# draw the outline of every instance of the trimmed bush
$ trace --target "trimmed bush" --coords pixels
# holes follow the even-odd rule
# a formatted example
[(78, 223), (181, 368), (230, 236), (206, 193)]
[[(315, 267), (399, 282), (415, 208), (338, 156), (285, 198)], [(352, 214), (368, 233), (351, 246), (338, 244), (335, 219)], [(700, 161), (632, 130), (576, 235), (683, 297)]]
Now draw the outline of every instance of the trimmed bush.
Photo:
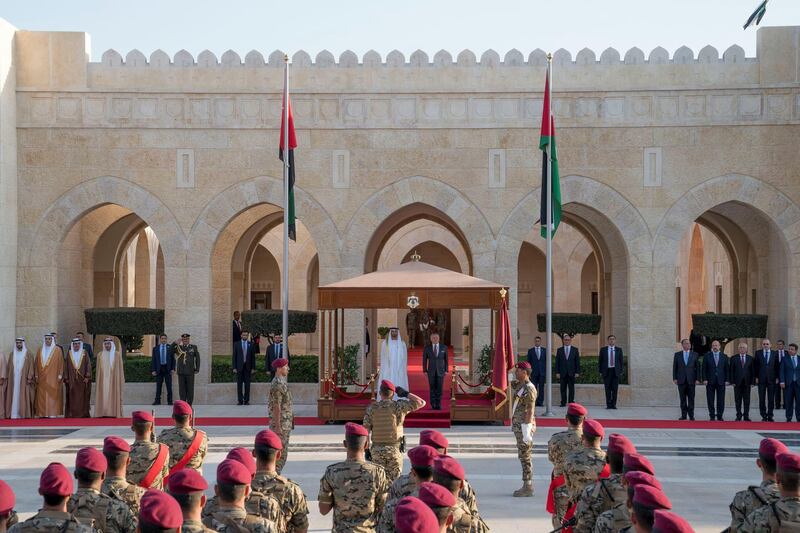
[(756, 314), (728, 314), (705, 313), (692, 315), (692, 322), (694, 333), (701, 335), (720, 341), (723, 352), (727, 343), (739, 338), (765, 338), (767, 330), (768, 316)]
[[(282, 333), (282, 310), (278, 309), (268, 309), (266, 310), (247, 310), (242, 312), (242, 327), (254, 335), (261, 335), (271, 339), (274, 335)], [(312, 333), (316, 331), (317, 313), (312, 311), (296, 311), (290, 310), (288, 314), (288, 331), (289, 335), (299, 333)]]
[[(577, 334), (590, 334), (595, 335), (599, 333), (601, 322), (601, 315), (580, 313), (552, 313), (552, 328), (554, 333), (558, 334), (561, 339), (566, 333), (573, 337)], [(537, 316), (537, 324), (539, 332), (546, 332), (546, 314), (540, 312)]]
[(116, 307), (112, 308), (89, 308), (84, 311), (85, 320), (88, 333), (95, 335), (112, 335), (117, 337), (120, 341), (123, 359), (127, 359), (127, 352), (132, 349), (139, 349), (143, 344), (143, 336), (151, 334), (158, 335), (164, 332), (164, 310), (160, 309), (125, 307)]

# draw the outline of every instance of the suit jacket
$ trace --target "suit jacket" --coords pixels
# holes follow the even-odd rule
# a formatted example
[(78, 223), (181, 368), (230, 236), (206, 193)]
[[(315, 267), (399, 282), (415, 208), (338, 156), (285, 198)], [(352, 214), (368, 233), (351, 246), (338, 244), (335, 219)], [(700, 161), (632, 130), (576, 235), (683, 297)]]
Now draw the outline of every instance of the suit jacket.
[(256, 362), (255, 358), (256, 354), (255, 349), (255, 343), (248, 340), (246, 354), (243, 350), (241, 339), (233, 344), (232, 367), (239, 372), (243, 372), (248, 375), (255, 367)]
[(528, 350), (527, 355), (527, 362), (532, 366), (531, 376), (531, 380), (535, 381), (539, 378), (546, 378), (546, 347), (542, 346), (540, 348), (541, 356), (539, 360), (536, 359), (536, 351), (533, 347)]
[(236, 342), (241, 340), (241, 327), (239, 323), (235, 320), (232, 320), (232, 342)]
[(793, 368), (791, 357), (787, 352), (781, 363), (780, 374), (780, 380), (781, 384), (788, 384), (793, 382), (793, 374), (796, 381), (800, 383), (800, 356), (797, 357), (797, 368)]
[(365, 355), (369, 354), (371, 349), (371, 343), (369, 329), (365, 327)]
[[(278, 355), (277, 348), (275, 344), (271, 344), (267, 349), (266, 354), (266, 362), (267, 366), (266, 368), (268, 372), (272, 372), (272, 362), (278, 359)], [(281, 342), (281, 348), (285, 351), (284, 356), (286, 358), (291, 362), (291, 356), (285, 342)]]
[[(153, 347), (151, 355), (151, 372), (158, 372), (161, 370), (160, 355), (160, 349), (161, 345), (159, 344)], [(167, 344), (166, 349), (167, 370), (170, 372), (175, 370), (174, 346)]]
[(680, 385), (692, 385), (699, 380), (699, 355), (693, 351), (689, 351), (688, 361), (688, 365), (684, 362), (683, 351), (674, 352), (673, 365), (673, 379)]
[(434, 345), (426, 346), (423, 351), (422, 370), (430, 376), (444, 376), (448, 370), (448, 350), (447, 345), (440, 343), (438, 345), (438, 356), (434, 359)]
[[(608, 363), (608, 346), (606, 345), (600, 349), (598, 362), (600, 376), (605, 376), (610, 370)], [(622, 348), (615, 346), (614, 349), (614, 357), (615, 365), (613, 369), (617, 376), (622, 376), (623, 372), (623, 367), (624, 361)]]
[(709, 352), (705, 354), (703, 361), (703, 380), (708, 382), (709, 385), (724, 385), (729, 380), (728, 371), (728, 357), (723, 353), (719, 351), (719, 364), (715, 366), (713, 352)]
[(754, 361), (752, 356), (746, 353), (744, 365), (741, 362), (741, 354), (734, 354), (729, 360), (729, 367), (730, 377), (729, 381), (734, 385), (752, 385), (754, 382)]
[(569, 360), (566, 358), (564, 346), (557, 348), (556, 361), (556, 373), (563, 376), (573, 376), (580, 373), (580, 357), (578, 348), (574, 346), (570, 346), (569, 355)]
[(758, 350), (756, 353), (754, 363), (754, 377), (761, 383), (770, 383), (775, 384), (776, 380), (779, 380), (779, 376), (780, 370), (778, 360), (778, 352), (775, 350), (770, 350), (769, 357), (769, 363), (766, 362), (765, 354), (765, 350)]

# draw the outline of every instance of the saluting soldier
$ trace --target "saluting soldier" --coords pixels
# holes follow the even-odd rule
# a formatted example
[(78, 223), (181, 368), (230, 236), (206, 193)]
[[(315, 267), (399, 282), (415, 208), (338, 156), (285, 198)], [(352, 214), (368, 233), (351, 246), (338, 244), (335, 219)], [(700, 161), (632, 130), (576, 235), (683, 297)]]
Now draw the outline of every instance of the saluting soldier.
[(585, 407), (577, 403), (569, 403), (565, 419), (568, 425), (566, 430), (554, 434), (548, 441), (548, 457), (553, 466), (550, 485), (548, 491), (546, 510), (552, 514), (552, 521), (554, 529), (560, 527), (568, 506), (569, 496), (565, 482), (564, 473), (564, 463), (567, 456), (574, 451), (578, 450), (582, 447), (583, 424), (587, 411)]
[(130, 460), (127, 471), (127, 481), (140, 486), (146, 489), (153, 488), (161, 490), (165, 479), (168, 475), (170, 458), (169, 449), (166, 445), (154, 442), (152, 438), (154, 419), (151, 413), (143, 411), (134, 411), (132, 415), (132, 429), (135, 435), (135, 442), (131, 445)]
[(265, 518), (248, 513), (245, 508), (245, 503), (251, 492), (250, 485), (252, 478), (250, 473), (245, 465), (233, 459), (226, 459), (220, 463), (217, 469), (217, 483), (215, 489), (219, 502), (218, 510), (207, 519), (203, 520), (204, 525), (221, 533), (240, 533), (243, 529), (253, 533), (278, 533), (280, 530), (274, 522)]
[[(420, 445), (409, 450), (407, 454), (409, 458), (411, 466), (409, 474), (404, 476), (409, 482), (403, 485), (399, 492), (392, 496), (392, 490), (401, 478), (396, 479), (390, 488), (388, 497), (376, 528), (378, 533), (388, 533), (394, 531), (394, 513), (397, 505), (402, 498), (411, 495), (415, 495), (422, 484), (432, 481), (434, 460), (440, 455), (433, 447), (426, 445)], [(455, 498), (453, 498), (453, 505), (455, 505)]]
[(181, 335), (181, 342), (176, 346), (175, 350), (176, 372), (178, 376), (179, 394), (180, 399), (191, 405), (193, 404), (194, 390), (194, 376), (200, 371), (200, 357), (198, 349), (196, 345), (190, 343), (190, 336), (187, 332)]
[(168, 491), (180, 506), (183, 519), (180, 531), (187, 533), (210, 533), (215, 531), (204, 526), (201, 519), (201, 512), (206, 500), (204, 492), (208, 488), (208, 484), (200, 473), (190, 468), (186, 468), (168, 476)]
[[(363, 425), (368, 431), (372, 431), (371, 446), (370, 450), (373, 462), (384, 467), (390, 482), (394, 481), (400, 474), (402, 469), (402, 447), (404, 447), (403, 426), (404, 419), (408, 413), (421, 409), (426, 403), (423, 399), (407, 391), (401, 387), (396, 387), (390, 380), (382, 380), (379, 389), (380, 400), (372, 403), (368, 406), (364, 418)], [(395, 393), (399, 396), (399, 400), (392, 400)]]
[(633, 505), (634, 490), (637, 485), (643, 484), (651, 486), (662, 491), (662, 484), (652, 475), (643, 471), (626, 472), (623, 476), (623, 486), (626, 491), (626, 497), (624, 501), (616, 504), (612, 509), (605, 511), (599, 515), (593, 529), (593, 533), (613, 533), (625, 531), (630, 531), (632, 528), (631, 515), (630, 511)]
[(747, 533), (763, 532), (796, 531), (800, 526), (800, 455), (789, 453), (782, 453), (777, 456), (777, 462), (776, 483), (781, 497), (771, 504), (763, 506), (753, 511), (746, 519), (739, 531)]
[(522, 487), (512, 493), (514, 497), (532, 497), (534, 493), (532, 483), (532, 465), (533, 435), (536, 429), (536, 424), (534, 416), (534, 412), (537, 396), (537, 389), (530, 380), (531, 365), (526, 361), (517, 363), (515, 370), (515, 379), (510, 384), (513, 396), (512, 419), (512, 430), (515, 436), (517, 449), (522, 471)]
[(123, 502), (100, 492), (107, 467), (107, 462), (103, 453), (92, 447), (88, 447), (80, 449), (76, 456), (75, 471), (75, 477), (78, 482), (78, 488), (76, 493), (72, 495), (68, 503), (67, 510), (81, 522), (103, 533), (134, 533), (136, 529), (136, 519), (128, 506)]
[(175, 472), (184, 468), (190, 468), (202, 473), (202, 466), (207, 453), (208, 445), (208, 438), (204, 431), (192, 427), (193, 421), (193, 409), (187, 401), (179, 400), (173, 403), (172, 417), (175, 422), (175, 426), (161, 431), (158, 437), (158, 442), (165, 445), (169, 448), (169, 469), (170, 475)]
[(274, 360), (271, 365), (274, 377), (271, 383), (268, 401), (268, 406), (270, 418), (270, 429), (279, 436), (282, 444), (282, 450), (276, 466), (277, 472), (280, 473), (285, 465), (288, 454), (290, 434), (294, 427), (293, 414), (293, 401), (291, 392), (288, 386), (289, 358), (279, 358)]
[(130, 460), (130, 445), (122, 438), (115, 436), (109, 436), (104, 439), (103, 452), (107, 462), (106, 475), (100, 490), (104, 494), (123, 502), (128, 506), (134, 516), (138, 516), (140, 508), (140, 501), (146, 490), (140, 486), (129, 483), (126, 479), (127, 466)]
[(57, 463), (51, 463), (43, 471), (40, 477), (39, 492), (42, 496), (44, 501), (42, 508), (34, 516), (23, 522), (16, 524), (9, 529), (9, 533), (95, 533), (94, 529), (81, 523), (67, 511), (67, 503), (73, 491), (73, 485), (72, 478), (64, 465)]
[(568, 520), (573, 516), (578, 499), (582, 491), (587, 484), (594, 483), (600, 476), (607, 477), (610, 472), (606, 463), (606, 454), (600, 447), (604, 434), (604, 427), (594, 419), (585, 419), (583, 425), (582, 448), (572, 452), (565, 458), (564, 469), (565, 484), (570, 498), (567, 511), (564, 516), (564, 520)]
[(374, 531), (376, 523), (384, 505), (389, 483), (385, 469), (379, 465), (366, 461), (365, 455), (368, 444), (369, 432), (364, 426), (348, 422), (345, 426), (345, 439), (343, 443), (347, 453), (347, 460), (328, 466), (321, 480), (318, 499), (320, 514), (325, 515), (334, 510), (332, 533), (369, 533)]
[(728, 533), (736, 533), (750, 514), (756, 509), (766, 505), (770, 505), (781, 497), (775, 480), (777, 467), (776, 460), (777, 455), (789, 452), (788, 448), (778, 439), (766, 438), (761, 441), (756, 463), (762, 474), (762, 480), (759, 486), (751, 486), (735, 495), (730, 507), (732, 520)]

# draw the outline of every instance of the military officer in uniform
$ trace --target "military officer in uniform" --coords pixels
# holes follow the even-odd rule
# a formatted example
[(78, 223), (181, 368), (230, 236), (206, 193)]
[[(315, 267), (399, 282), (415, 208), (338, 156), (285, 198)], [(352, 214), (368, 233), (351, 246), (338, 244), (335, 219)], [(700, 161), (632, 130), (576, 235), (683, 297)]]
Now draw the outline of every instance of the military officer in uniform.
[(672, 507), (671, 503), (667, 496), (659, 489), (645, 484), (640, 484), (634, 488), (632, 502), (631, 515), (632, 529), (637, 532), (642, 531), (652, 531), (654, 523), (654, 515), (656, 510), (670, 510)]
[(378, 533), (388, 533), (394, 531), (394, 510), (402, 497), (416, 494), (419, 488), (423, 483), (430, 482), (433, 478), (433, 462), (440, 455), (433, 447), (426, 445), (420, 445), (409, 450), (407, 454), (411, 465), (410, 473), (406, 476), (409, 482), (403, 485), (399, 492), (393, 493), (392, 490), (401, 478), (392, 483), (386, 503), (380, 517), (377, 529)]
[(763, 506), (753, 511), (747, 518), (739, 530), (745, 533), (789, 531), (796, 531), (800, 526), (800, 455), (789, 453), (784, 453), (777, 456), (777, 461), (776, 483), (781, 497), (771, 504)]
[(409, 496), (402, 499), (396, 509), (393, 531), (400, 533), (437, 532), (441, 530), (436, 516), (430, 507), (418, 498)]
[(165, 445), (169, 448), (169, 464), (170, 474), (184, 468), (190, 468), (202, 473), (202, 466), (207, 453), (208, 445), (208, 438), (204, 431), (192, 427), (193, 419), (193, 409), (187, 401), (179, 400), (173, 403), (172, 417), (175, 422), (175, 426), (161, 431), (158, 437), (158, 442)]
[(204, 491), (208, 488), (208, 484), (200, 473), (190, 468), (185, 468), (170, 475), (168, 479), (168, 491), (181, 507), (182, 519), (181, 531), (187, 533), (211, 533), (214, 531), (202, 525), (201, 512), (206, 500)]
[(522, 487), (513, 492), (513, 497), (532, 497), (534, 493), (532, 483), (532, 460), (533, 438), (536, 428), (534, 412), (537, 396), (537, 389), (530, 380), (531, 365), (526, 361), (517, 363), (515, 370), (515, 379), (510, 382), (511, 390), (513, 397), (512, 420), (512, 430), (515, 436), (518, 454), (522, 470)]
[(306, 533), (308, 529), (308, 508), (306, 498), (301, 488), (294, 482), (278, 474), (277, 465), (283, 450), (283, 444), (280, 437), (272, 430), (261, 430), (256, 436), (253, 453), (256, 459), (256, 473), (251, 485), (253, 490), (276, 499), (281, 509), (287, 533)]
[(176, 372), (178, 376), (179, 394), (180, 399), (191, 405), (193, 404), (194, 388), (194, 376), (200, 371), (200, 357), (198, 349), (196, 345), (190, 344), (190, 336), (187, 332), (181, 335), (181, 341), (175, 348)]
[(729, 529), (729, 533), (737, 533), (747, 517), (756, 509), (766, 505), (770, 505), (781, 497), (775, 480), (777, 467), (776, 460), (777, 455), (789, 452), (788, 448), (779, 440), (771, 438), (764, 438), (760, 444), (756, 464), (762, 474), (761, 484), (757, 486), (751, 486), (735, 495), (730, 507), (732, 520)]
[(153, 431), (154, 419), (151, 413), (143, 411), (134, 411), (132, 415), (132, 429), (135, 435), (135, 442), (131, 445), (130, 460), (127, 471), (127, 482), (146, 488), (154, 488), (161, 490), (164, 479), (168, 476), (169, 466), (169, 448), (165, 445), (153, 441)]
[(600, 445), (604, 435), (604, 427), (594, 419), (585, 419), (583, 425), (582, 447), (566, 456), (563, 468), (565, 483), (569, 498), (568, 508), (564, 518), (569, 519), (574, 512), (578, 499), (584, 487), (590, 483), (594, 483), (607, 468), (605, 452), (601, 449)]
[(9, 485), (0, 479), (0, 532), (6, 532), (10, 526), (9, 522), (14, 512), (15, 498), (15, 494)]
[(139, 515), (139, 526), (137, 531), (143, 532), (164, 531), (175, 531), (181, 527), (183, 520), (180, 506), (173, 497), (166, 493), (159, 490), (151, 489), (146, 492), (141, 501), (141, 507)]
[(279, 475), (286, 462), (288, 454), (290, 434), (294, 427), (293, 414), (293, 401), (291, 392), (288, 387), (289, 358), (279, 358), (272, 361), (272, 371), (274, 376), (271, 384), (268, 401), (268, 406), (270, 418), (270, 428), (281, 438), (282, 450), (276, 468)]
[[(402, 469), (403, 425), (404, 419), (408, 413), (421, 409), (426, 403), (423, 399), (401, 388), (397, 388), (390, 380), (382, 380), (379, 389), (380, 400), (372, 403), (368, 406), (364, 417), (363, 426), (372, 433), (371, 448), (372, 461), (384, 467), (391, 483), (400, 475)], [(399, 396), (399, 400), (392, 400), (395, 393)]]
[(45, 468), (40, 477), (39, 492), (42, 496), (44, 501), (43, 507), (34, 516), (23, 522), (16, 524), (9, 529), (9, 533), (95, 533), (94, 529), (81, 523), (67, 511), (67, 504), (73, 491), (72, 477), (64, 465), (57, 463), (51, 463)]
[(108, 496), (100, 492), (107, 467), (107, 462), (103, 453), (92, 447), (83, 448), (77, 453), (75, 467), (75, 477), (78, 482), (77, 492), (71, 496), (67, 508), (68, 512), (81, 522), (94, 528), (104, 533), (134, 533), (136, 529), (136, 519), (130, 509), (124, 502)]
[[(441, 456), (434, 460), (433, 473), (433, 482), (449, 490), (454, 496), (458, 495), (464, 483), (465, 475), (463, 468), (454, 457), (446, 456)], [(452, 508), (453, 520), (448, 530), (454, 533), (482, 533), (489, 530), (478, 514), (473, 514), (467, 505), (462, 499), (457, 497), (455, 506)]]
[(623, 486), (626, 491), (626, 497), (624, 501), (616, 504), (613, 508), (600, 514), (597, 519), (594, 526), (593, 533), (614, 533), (622, 531), (630, 531), (632, 528), (631, 515), (630, 513), (635, 487), (640, 484), (646, 484), (662, 491), (662, 486), (654, 476), (642, 471), (626, 472), (623, 476)]
[(106, 475), (100, 490), (104, 494), (123, 502), (128, 506), (134, 516), (138, 516), (141, 498), (146, 491), (141, 487), (127, 482), (126, 477), (127, 467), (130, 460), (130, 445), (122, 438), (115, 436), (109, 436), (104, 439), (103, 452), (107, 462)]
[(587, 413), (586, 408), (577, 403), (570, 403), (567, 407), (567, 412), (565, 419), (568, 425), (568, 429), (554, 434), (548, 441), (548, 457), (553, 466), (547, 501), (547, 511), (552, 514), (552, 521), (554, 529), (560, 526), (567, 509), (569, 497), (564, 477), (564, 462), (568, 454), (581, 448), (583, 431), (582, 426)]
[(424, 482), (419, 487), (417, 491), (419, 499), (429, 507), (433, 511), (438, 523), (440, 533), (445, 533), (452, 526), (454, 509), (457, 504), (457, 497), (443, 486), (432, 482)]
[(203, 522), (205, 526), (222, 533), (238, 533), (244, 529), (252, 533), (278, 533), (280, 530), (274, 522), (265, 518), (248, 513), (245, 508), (245, 504), (250, 494), (252, 477), (246, 466), (240, 462), (232, 459), (226, 459), (219, 464), (217, 471), (217, 482), (215, 488), (215, 493), (219, 501), (219, 509)]
[(385, 469), (379, 465), (366, 461), (365, 455), (368, 444), (369, 432), (364, 426), (348, 422), (345, 427), (345, 438), (343, 442), (347, 455), (346, 460), (328, 466), (320, 482), (319, 497), (319, 510), (322, 515), (327, 515), (333, 510), (333, 524), (332, 533), (371, 533), (383, 508), (389, 484)]

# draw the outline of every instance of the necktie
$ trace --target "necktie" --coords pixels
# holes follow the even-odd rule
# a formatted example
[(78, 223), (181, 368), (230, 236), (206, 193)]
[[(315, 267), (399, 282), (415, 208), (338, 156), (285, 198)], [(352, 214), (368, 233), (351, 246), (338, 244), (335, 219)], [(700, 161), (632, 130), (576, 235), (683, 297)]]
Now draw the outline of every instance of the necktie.
[(719, 361), (718, 352), (714, 352), (714, 356), (715, 366), (718, 366)]
[(438, 344), (436, 345), (434, 345), (434, 358), (437, 358), (438, 356)]
[(537, 360), (540, 359), (541, 355), (541, 350), (538, 346), (536, 349)]
[(610, 347), (608, 348), (609, 366), (610, 368), (614, 368), (615, 364), (615, 352), (614, 348)]
[(278, 343), (276, 349), (278, 358), (282, 358), (282, 343)]
[(688, 352), (684, 352), (684, 360), (685, 366), (688, 366)]
[(741, 356), (741, 363), (743, 369), (745, 366), (745, 356), (743, 353)]
[(247, 342), (245, 341), (242, 342), (243, 362), (246, 362), (247, 352)]
[(565, 349), (565, 357), (568, 361), (569, 355), (569, 347), (568, 345)]
[(769, 359), (770, 353), (771, 352), (767, 351), (765, 356), (766, 358), (766, 362), (767, 366), (769, 363)]
[(166, 365), (166, 360), (165, 345), (162, 344), (161, 347), (161, 365)]

